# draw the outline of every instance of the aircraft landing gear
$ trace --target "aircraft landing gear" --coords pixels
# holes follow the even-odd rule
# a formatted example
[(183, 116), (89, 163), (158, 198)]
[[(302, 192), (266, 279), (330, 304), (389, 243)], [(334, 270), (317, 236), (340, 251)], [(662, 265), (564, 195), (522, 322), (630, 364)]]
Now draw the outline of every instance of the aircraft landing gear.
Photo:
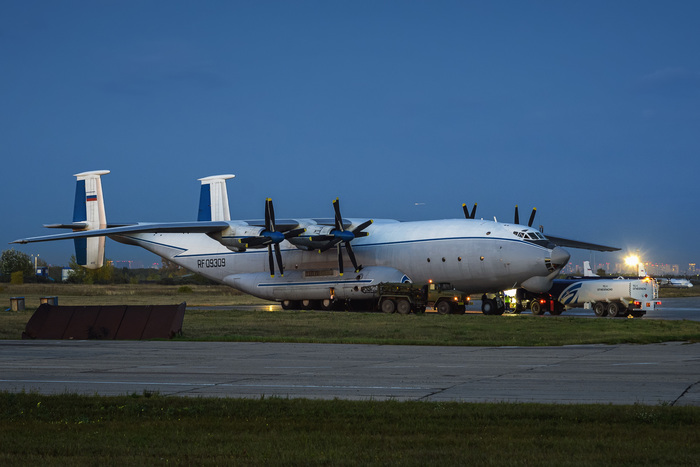
[(482, 303), (481, 307), (483, 315), (502, 315), (505, 311), (505, 306), (503, 298), (503, 294), (504, 293), (500, 292), (496, 294), (484, 294), (482, 297)]
[(301, 301), (295, 300), (282, 300), (281, 302), (281, 306), (283, 310), (297, 310), (301, 309)]

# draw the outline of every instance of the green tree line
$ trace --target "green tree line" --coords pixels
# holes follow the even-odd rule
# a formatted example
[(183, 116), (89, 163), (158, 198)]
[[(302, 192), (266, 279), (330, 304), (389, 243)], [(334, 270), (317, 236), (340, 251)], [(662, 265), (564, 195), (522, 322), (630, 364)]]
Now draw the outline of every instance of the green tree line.
[[(188, 284), (211, 284), (215, 283), (200, 275), (192, 273), (163, 258), (162, 265), (159, 269), (147, 268), (133, 269), (125, 268), (115, 268), (112, 261), (107, 260), (102, 268), (94, 270), (84, 268), (77, 263), (75, 256), (71, 256), (69, 263), (70, 271), (67, 282), (82, 284), (116, 284), (155, 283), (167, 285)], [(32, 258), (24, 253), (12, 249), (3, 251), (0, 257), (0, 282), (20, 283), (47, 282), (62, 282), (63, 267), (48, 267), (48, 276), (39, 276), (34, 269)], [(47, 267), (46, 262), (38, 258), (37, 267)]]

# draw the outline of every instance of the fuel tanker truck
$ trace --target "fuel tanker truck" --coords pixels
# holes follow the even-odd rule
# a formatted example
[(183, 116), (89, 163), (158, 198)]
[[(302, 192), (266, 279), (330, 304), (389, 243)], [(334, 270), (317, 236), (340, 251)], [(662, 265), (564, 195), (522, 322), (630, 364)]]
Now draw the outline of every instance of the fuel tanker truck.
[(517, 289), (515, 294), (516, 312), (529, 308), (535, 316), (548, 312), (554, 315), (560, 315), (564, 310), (574, 308), (583, 308), (592, 309), (597, 317), (607, 316), (611, 317), (626, 316), (640, 317), (662, 303), (658, 299), (658, 284), (654, 279), (649, 277), (632, 279), (620, 278), (585, 277), (583, 278), (557, 279), (553, 281), (553, 287), (546, 293), (533, 293), (523, 289)]

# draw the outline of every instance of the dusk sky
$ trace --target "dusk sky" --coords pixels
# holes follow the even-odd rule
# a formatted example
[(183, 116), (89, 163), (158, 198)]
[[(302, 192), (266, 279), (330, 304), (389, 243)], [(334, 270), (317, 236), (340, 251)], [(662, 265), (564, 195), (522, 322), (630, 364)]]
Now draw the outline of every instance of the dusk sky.
[[(13, 248), (63, 266), (74, 252), (72, 241), (9, 246), (12, 240), (59, 232), (41, 227), (45, 223), (71, 222), (76, 172), (111, 169), (103, 179), (108, 222), (196, 220), (201, 177), (220, 174), (237, 174), (227, 183), (233, 219), (262, 219), (265, 197), (273, 198), (277, 217), (332, 217), (332, 200), (339, 196), (344, 216), (414, 220), (462, 217), (461, 205), (478, 203), (477, 217), (511, 222), (516, 203), (525, 221), (532, 207), (539, 209), (534, 223), (553, 235), (624, 248), (621, 255), (572, 250), (572, 261), (618, 262), (625, 252), (639, 250), (645, 261), (679, 264), (684, 271), (689, 262), (699, 262), (700, 70), (700, 1), (135, 1), (5, 0), (0, 5), (0, 140), (3, 198), (0, 208), (2, 250)], [(160, 259), (144, 250), (107, 241), (107, 259), (152, 262)]]

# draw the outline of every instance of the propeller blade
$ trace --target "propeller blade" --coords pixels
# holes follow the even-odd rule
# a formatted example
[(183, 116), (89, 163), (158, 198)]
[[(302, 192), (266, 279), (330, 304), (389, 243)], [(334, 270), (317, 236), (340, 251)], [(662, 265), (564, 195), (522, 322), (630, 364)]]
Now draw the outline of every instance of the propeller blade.
[(359, 272), (361, 268), (357, 263), (355, 256), (350, 243), (346, 242), (345, 244), (347, 252), (352, 264), (353, 264), (354, 270), (355, 272)]
[(332, 237), (331, 241), (329, 241), (326, 245), (319, 248), (319, 253), (325, 252), (326, 251), (333, 247), (342, 242), (342, 239), (337, 237)]
[(273, 231), (274, 230), (272, 218), (274, 216), (272, 206), (272, 200), (268, 197), (265, 202), (265, 229), (269, 231)]
[(333, 201), (333, 205), (335, 213), (335, 228), (342, 231), (344, 230), (343, 228), (342, 221), (342, 217), (340, 213), (339, 202), (339, 198), (337, 198)]
[(536, 212), (536, 208), (533, 208), (531, 215), (528, 222), (528, 227), (531, 227), (534, 221), (535, 216)]
[(268, 245), (268, 256), (270, 272), (271, 277), (274, 277), (274, 270), (275, 272), (274, 265), (274, 261), (272, 249), (272, 245)]
[(518, 205), (515, 205), (514, 223), (516, 225), (520, 223), (519, 220), (519, 216)]
[(281, 277), (282, 276), (284, 275), (284, 271), (282, 259), (280, 246), (279, 243), (275, 243), (274, 246), (275, 253), (278, 266), (280, 273)]
[(371, 219), (367, 221), (361, 224), (352, 231), (352, 233), (356, 236), (354, 237), (366, 236), (369, 234), (365, 232), (362, 231), (374, 222)]
[(338, 243), (337, 246), (338, 265), (339, 267), (339, 275), (342, 276), (343, 274), (343, 262), (342, 251), (340, 243)]
[(462, 206), (465, 216), (466, 219), (474, 219), (476, 211), (477, 203), (475, 203), (470, 214), (469, 210), (464, 202)]
[(298, 236), (305, 232), (307, 230), (304, 228), (300, 228), (298, 229), (294, 229), (284, 233), (284, 238), (287, 239)]

